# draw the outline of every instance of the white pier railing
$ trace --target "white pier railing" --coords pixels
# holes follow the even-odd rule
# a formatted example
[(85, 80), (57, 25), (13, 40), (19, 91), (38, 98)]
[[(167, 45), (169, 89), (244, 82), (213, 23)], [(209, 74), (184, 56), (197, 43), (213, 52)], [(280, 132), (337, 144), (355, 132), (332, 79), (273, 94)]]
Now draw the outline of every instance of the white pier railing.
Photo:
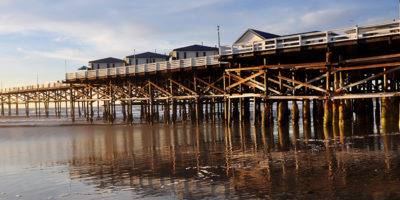
[(40, 84), (24, 86), (19, 87), (15, 87), (0, 89), (0, 92), (3, 93), (7, 93), (23, 91), (32, 90), (38, 90), (43, 89), (56, 88), (67, 87), (70, 85), (68, 84), (63, 83), (59, 82), (55, 82), (57, 83), (50, 83)]
[(192, 67), (204, 66), (211, 65), (215, 65), (220, 63), (218, 60), (218, 55), (212, 56), (200, 57), (184, 59), (168, 61), (152, 63), (136, 65), (127, 66), (111, 68), (92, 70), (78, 72), (66, 73), (66, 80), (84, 79), (89, 78), (94, 78), (110, 76), (122, 75), (126, 75), (138, 73), (159, 71), (176, 69)]
[(320, 32), (316, 32), (301, 34), (287, 36), (264, 40), (238, 44), (221, 46), (220, 51), (220, 55), (228, 55), (253, 52), (260, 51), (272, 50), (296, 47), (330, 43), (370, 38), (392, 35), (400, 34), (400, 21), (395, 21), (391, 22), (372, 25), (363, 26), (359, 26), (350, 28), (327, 31)]

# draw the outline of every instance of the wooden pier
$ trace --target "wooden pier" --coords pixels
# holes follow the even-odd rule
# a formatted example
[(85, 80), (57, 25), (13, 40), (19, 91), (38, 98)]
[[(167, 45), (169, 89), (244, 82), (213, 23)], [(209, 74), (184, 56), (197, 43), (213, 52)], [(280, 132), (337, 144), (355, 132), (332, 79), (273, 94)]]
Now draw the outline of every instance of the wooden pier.
[(158, 121), (169, 123), (179, 121), (188, 121), (197, 122), (203, 120), (213, 122), (220, 120), (230, 124), (234, 122), (251, 122), (255, 124), (266, 125), (273, 121), (272, 112), (277, 109), (277, 122), (286, 124), (290, 119), (297, 123), (301, 116), (305, 123), (309, 123), (311, 119), (329, 126), (335, 123), (343, 123), (353, 119), (370, 118), (381, 119), (380, 123), (399, 123), (400, 69), (400, 25), (398, 20), (393, 22), (329, 31), (306, 33), (247, 43), (221, 46), (219, 57), (210, 56), (139, 65), (93, 70), (66, 74), (66, 80), (61, 84), (53, 84), (47, 87), (26, 87), (3, 90), (1, 94), (1, 115), (5, 115), (5, 105), (7, 105), (8, 115), (12, 115), (11, 106), (18, 108), (20, 104), (25, 105), (27, 117), (30, 104), (34, 103), (37, 107), (44, 106), (46, 116), (52, 102), (57, 116), (61, 116), (61, 106), (65, 107), (68, 115), (74, 120), (78, 112), (83, 112), (86, 119), (92, 121), (97, 110), (97, 116), (112, 122), (116, 119), (116, 106), (120, 106), (123, 119), (126, 123), (133, 123), (133, 106), (140, 107), (141, 119), (150, 123)]

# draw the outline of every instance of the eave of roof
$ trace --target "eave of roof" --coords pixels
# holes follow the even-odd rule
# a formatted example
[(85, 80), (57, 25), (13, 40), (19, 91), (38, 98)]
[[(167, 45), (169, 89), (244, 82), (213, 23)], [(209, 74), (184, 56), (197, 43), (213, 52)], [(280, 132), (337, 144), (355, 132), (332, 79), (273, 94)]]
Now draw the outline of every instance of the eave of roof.
[(184, 47), (174, 49), (173, 51), (218, 51), (218, 48), (214, 47), (199, 45), (192, 45)]
[(111, 57), (107, 57), (109, 58), (98, 59), (98, 60), (89, 61), (89, 63), (125, 63), (125, 61), (123, 60)]
[(126, 58), (135, 58), (133, 57), (138, 58), (168, 58), (169, 56), (162, 54), (155, 53), (151, 52), (145, 52), (143, 53), (142, 53), (134, 55), (127, 56)]

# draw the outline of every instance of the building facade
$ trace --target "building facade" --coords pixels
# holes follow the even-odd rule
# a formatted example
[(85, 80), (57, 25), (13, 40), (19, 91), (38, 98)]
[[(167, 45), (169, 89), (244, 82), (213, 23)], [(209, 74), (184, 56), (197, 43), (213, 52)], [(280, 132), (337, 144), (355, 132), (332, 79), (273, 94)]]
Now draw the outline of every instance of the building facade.
[(88, 65), (89, 65), (91, 69), (95, 70), (98, 69), (113, 68), (117, 67), (121, 67), (125, 65), (125, 61), (120, 59), (109, 57), (110, 58), (106, 58), (90, 61), (89, 61)]
[(149, 63), (159, 62), (168, 61), (169, 57), (169, 56), (161, 54), (149, 52), (145, 52), (139, 54), (127, 56), (124, 61), (128, 64), (126, 65), (137, 65)]
[(212, 47), (200, 45), (190, 45), (192, 46), (188, 46), (175, 49), (170, 53), (170, 59), (172, 60), (183, 59), (200, 57), (216, 55), (220, 54), (219, 53), (219, 49), (215, 47)]

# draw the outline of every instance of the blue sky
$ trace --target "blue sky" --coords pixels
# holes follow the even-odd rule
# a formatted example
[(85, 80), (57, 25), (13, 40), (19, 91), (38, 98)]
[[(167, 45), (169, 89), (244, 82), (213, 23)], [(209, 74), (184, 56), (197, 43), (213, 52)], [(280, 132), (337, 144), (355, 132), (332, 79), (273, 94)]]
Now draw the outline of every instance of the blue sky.
[(67, 0), (0, 0), (0, 79), (5, 87), (9, 87), (35, 84), (37, 74), (41, 83), (60, 80), (64, 78), (66, 60), (68, 73), (76, 70), (79, 66), (87, 65), (87, 61), (110, 56), (120, 58), (133, 54), (133, 48), (138, 53), (145, 51), (156, 51), (160, 53), (168, 53), (171, 49), (187, 45), (203, 43), (214, 47), (217, 43), (216, 25), (221, 25), (221, 44), (231, 44), (248, 28), (253, 28), (277, 34), (286, 34), (316, 30), (325, 30), (391, 21), (398, 18), (398, 0), (392, 0), (246, 0)]

